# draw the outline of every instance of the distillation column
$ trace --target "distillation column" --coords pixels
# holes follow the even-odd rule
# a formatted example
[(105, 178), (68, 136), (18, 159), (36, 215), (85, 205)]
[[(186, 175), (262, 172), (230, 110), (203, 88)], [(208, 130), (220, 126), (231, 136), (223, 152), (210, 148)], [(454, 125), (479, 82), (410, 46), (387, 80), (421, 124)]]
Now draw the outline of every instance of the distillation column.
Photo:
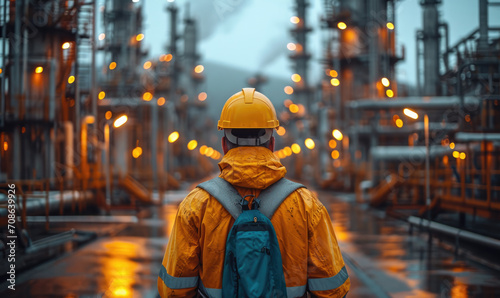
[(439, 95), (440, 84), (439, 71), (439, 16), (437, 6), (442, 1), (438, 0), (423, 0), (421, 3), (423, 11), (423, 45), (424, 73), (422, 91), (422, 95), (425, 96)]

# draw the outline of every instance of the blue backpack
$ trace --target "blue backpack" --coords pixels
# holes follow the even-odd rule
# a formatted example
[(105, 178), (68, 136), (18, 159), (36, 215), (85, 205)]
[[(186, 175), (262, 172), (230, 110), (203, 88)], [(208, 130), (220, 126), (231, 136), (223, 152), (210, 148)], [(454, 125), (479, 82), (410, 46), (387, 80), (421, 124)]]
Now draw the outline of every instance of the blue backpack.
[(234, 187), (222, 178), (218, 177), (201, 184), (197, 186), (203, 189), (218, 200), (236, 220), (228, 235), (226, 242), (226, 249), (223, 272), (222, 297), (287, 297), (286, 287), (279, 245), (276, 234), (270, 219), (279, 206), (293, 191), (304, 186), (283, 178), (261, 192), (258, 198), (254, 199), (250, 211), (248, 207), (247, 195), (243, 199)]

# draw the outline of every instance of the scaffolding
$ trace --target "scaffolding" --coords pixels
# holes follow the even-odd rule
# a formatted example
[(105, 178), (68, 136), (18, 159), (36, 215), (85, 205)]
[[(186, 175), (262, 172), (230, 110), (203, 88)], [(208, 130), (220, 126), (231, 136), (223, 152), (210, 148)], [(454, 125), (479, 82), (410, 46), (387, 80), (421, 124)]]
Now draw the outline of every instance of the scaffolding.
[[(421, 216), (436, 216), (442, 212), (458, 212), (462, 221), (465, 213), (498, 219), (498, 167), (499, 123), (493, 119), (499, 118), (500, 85), (499, 28), (488, 27), (488, 1), (479, 1), (480, 27), (453, 45), (449, 44), (448, 25), (439, 18), (440, 0), (421, 1), (424, 28), (417, 32), (417, 96), (409, 97), (404, 90), (399, 90), (394, 75), (394, 65), (404, 57), (404, 50), (396, 52), (394, 1), (325, 1), (325, 15), (323, 19), (328, 39), (325, 48), (325, 73), (322, 99), (332, 111), (329, 121), (330, 129), (338, 129), (345, 134), (334, 163), (334, 176), (344, 182), (333, 187), (348, 188), (354, 184), (360, 195), (366, 189), (370, 189), (367, 200), (374, 206), (388, 205), (392, 208), (417, 208)], [(418, 120), (410, 119), (404, 109), (413, 111)], [(419, 119), (429, 119), (422, 123)]]
[(82, 161), (80, 147), (83, 141), (81, 123), (86, 116), (95, 115), (95, 97), (91, 96), (95, 85), (94, 73), (90, 70), (95, 62), (93, 38), (94, 34), (95, 1), (0, 1), (1, 93), (0, 138), (2, 146), (0, 153), (0, 184), (8, 181), (15, 184), (21, 196), (17, 208), (21, 215), (20, 231), (26, 240), (26, 216), (27, 212), (45, 215), (45, 229), (49, 229), (48, 213), (82, 212), (88, 202), (95, 199), (89, 189), (100, 188), (98, 177), (81, 175), (85, 167)]
[(2, 58), (2, 116), (1, 126), (3, 143), (7, 144), (2, 152), (2, 162), (0, 169), (2, 176), (14, 179), (47, 179), (59, 176), (72, 178), (80, 165), (74, 163), (75, 152), (74, 145), (80, 145), (79, 139), (72, 137), (80, 135), (80, 122), (83, 115), (92, 113), (93, 99), (90, 95), (93, 81), (93, 74), (89, 69), (94, 60), (91, 38), (93, 30), (94, 2), (74, 1), (43, 1), (35, 3), (19, 1), (3, 1), (1, 6)]

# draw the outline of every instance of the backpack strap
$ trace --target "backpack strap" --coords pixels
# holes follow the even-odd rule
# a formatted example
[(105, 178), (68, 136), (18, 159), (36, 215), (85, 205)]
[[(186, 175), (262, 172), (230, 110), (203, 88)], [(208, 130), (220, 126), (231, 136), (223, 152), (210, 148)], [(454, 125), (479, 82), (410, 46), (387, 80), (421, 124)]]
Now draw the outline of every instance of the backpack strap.
[(223, 206), (236, 220), (242, 212), (242, 207), (240, 203), (242, 198), (236, 189), (227, 181), (220, 177), (215, 177), (196, 186), (208, 192), (212, 196), (218, 200)]
[[(281, 204), (289, 195), (299, 188), (305, 187), (304, 185), (282, 178), (267, 188), (262, 190), (258, 198), (260, 202), (260, 206), (259, 211), (270, 219)], [(231, 215), (232, 215), (236, 220), (242, 211), (242, 207), (240, 203), (241, 197), (237, 190), (227, 181), (220, 177), (215, 178), (202, 183), (197, 186), (198, 187), (205, 190), (212, 196), (216, 198)]]
[(260, 206), (259, 211), (263, 214), (270, 219), (281, 204), (289, 195), (299, 188), (306, 188), (302, 184), (291, 181), (285, 178), (282, 178), (261, 192), (258, 198), (260, 201)]

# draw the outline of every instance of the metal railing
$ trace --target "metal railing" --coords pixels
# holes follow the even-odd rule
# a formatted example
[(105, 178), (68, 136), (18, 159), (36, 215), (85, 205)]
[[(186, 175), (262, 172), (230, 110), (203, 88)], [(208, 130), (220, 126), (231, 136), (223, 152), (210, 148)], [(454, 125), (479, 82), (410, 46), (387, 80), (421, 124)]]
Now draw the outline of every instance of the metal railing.
[[(498, 162), (499, 151), (483, 151), (478, 153), (468, 152), (465, 159), (457, 158), (454, 162), (452, 157), (447, 156), (433, 160), (429, 174), (432, 203), (430, 208), (439, 207), (440, 210), (462, 212), (489, 218), (500, 218), (500, 169), (491, 167)], [(378, 192), (384, 191), (383, 202), (391, 204), (395, 207), (400, 207), (406, 205), (411, 205), (423, 208), (425, 207), (424, 193), (426, 172), (423, 165), (415, 167), (410, 173), (397, 173), (397, 170), (391, 169), (381, 172), (372, 172), (372, 174), (391, 176), (391, 181), (381, 181), (379, 185), (374, 185), (370, 194), (371, 203), (375, 205), (382, 205)], [(481, 157), (489, 162), (484, 162), (482, 167), (473, 164), (477, 157)], [(400, 183), (392, 183), (395, 178)]]

